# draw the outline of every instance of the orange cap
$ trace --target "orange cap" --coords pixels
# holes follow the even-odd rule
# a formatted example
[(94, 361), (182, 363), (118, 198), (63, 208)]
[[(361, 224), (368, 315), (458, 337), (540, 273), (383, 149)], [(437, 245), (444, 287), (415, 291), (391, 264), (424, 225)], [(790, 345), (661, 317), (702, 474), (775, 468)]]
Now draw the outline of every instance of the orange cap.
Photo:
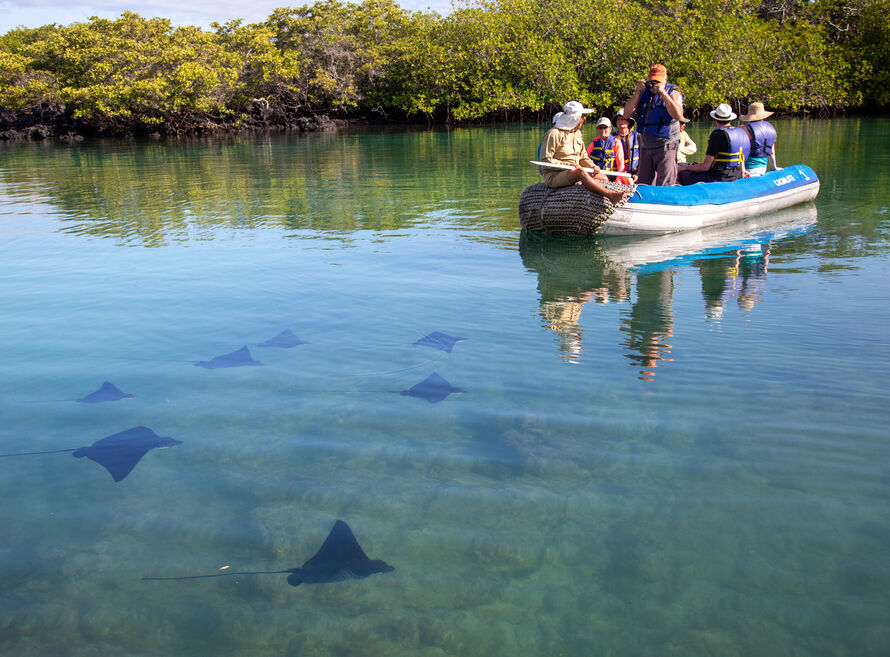
[(667, 72), (665, 67), (661, 64), (654, 64), (649, 68), (648, 78), (649, 80), (664, 81), (667, 76)]

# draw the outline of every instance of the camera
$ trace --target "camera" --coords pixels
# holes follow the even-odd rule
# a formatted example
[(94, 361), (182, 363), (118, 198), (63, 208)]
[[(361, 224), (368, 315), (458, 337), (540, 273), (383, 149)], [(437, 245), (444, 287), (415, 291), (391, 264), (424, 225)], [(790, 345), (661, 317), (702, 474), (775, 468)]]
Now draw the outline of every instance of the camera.
[(657, 80), (646, 80), (645, 85), (647, 89), (652, 90), (653, 88), (658, 82)]

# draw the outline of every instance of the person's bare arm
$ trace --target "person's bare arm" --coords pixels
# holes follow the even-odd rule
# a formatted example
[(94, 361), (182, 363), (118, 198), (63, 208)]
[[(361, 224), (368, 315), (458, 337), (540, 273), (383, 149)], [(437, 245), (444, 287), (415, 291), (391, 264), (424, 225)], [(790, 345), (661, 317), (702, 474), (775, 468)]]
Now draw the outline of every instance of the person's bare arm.
[(683, 170), (688, 171), (699, 172), (708, 171), (711, 167), (715, 158), (713, 155), (706, 155), (703, 162), (689, 165), (681, 168)]
[(665, 90), (664, 82), (658, 82), (652, 88), (652, 92), (658, 94), (664, 101), (665, 107), (672, 118), (678, 120), (683, 118), (682, 96), (679, 91), (675, 89), (669, 94)]
[(781, 169), (777, 165), (775, 151), (776, 153), (775, 144), (774, 144), (771, 150), (768, 160), (768, 171), (770, 166), (772, 167), (772, 170), (777, 170)]
[(642, 93), (645, 88), (645, 81), (642, 80), (637, 83), (637, 86), (633, 95), (628, 101), (624, 107), (623, 116), (631, 119), (636, 111)]

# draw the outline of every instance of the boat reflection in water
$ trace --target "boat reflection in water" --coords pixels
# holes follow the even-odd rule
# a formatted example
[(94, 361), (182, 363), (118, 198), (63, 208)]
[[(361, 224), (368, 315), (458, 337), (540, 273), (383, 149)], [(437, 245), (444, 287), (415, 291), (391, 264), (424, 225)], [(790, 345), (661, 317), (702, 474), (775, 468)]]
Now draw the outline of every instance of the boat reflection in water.
[(688, 266), (700, 274), (706, 321), (720, 321), (726, 307), (734, 302), (741, 310), (750, 311), (763, 298), (771, 250), (777, 242), (792, 235), (808, 232), (816, 223), (816, 207), (810, 204), (711, 228), (642, 238), (600, 238), (558, 237), (522, 231), (519, 248), (523, 265), (537, 274), (540, 296), (540, 314), (546, 327), (556, 333), (560, 356), (571, 362), (579, 361), (583, 352), (582, 310), (587, 303), (625, 303), (630, 307), (622, 310), (619, 321), (625, 355), (639, 371), (641, 380), (652, 381), (659, 362), (670, 362), (675, 324), (673, 302), (675, 271)]

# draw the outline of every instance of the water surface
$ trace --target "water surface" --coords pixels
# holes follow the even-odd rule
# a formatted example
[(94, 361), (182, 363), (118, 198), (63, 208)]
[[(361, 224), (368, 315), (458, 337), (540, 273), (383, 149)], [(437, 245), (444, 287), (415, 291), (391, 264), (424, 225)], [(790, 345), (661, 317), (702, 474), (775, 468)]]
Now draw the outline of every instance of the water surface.
[[(4, 146), (0, 153), (0, 453), (75, 448), (138, 425), (184, 442), (151, 452), (118, 484), (96, 463), (62, 454), (0, 459), (0, 498), (5, 519), (0, 554), (0, 652), (12, 655), (423, 655), (884, 655), (890, 642), (890, 496), (888, 300), (890, 205), (882, 174), (890, 158), (890, 120), (777, 120), (779, 164), (808, 163), (823, 181), (816, 203), (708, 231), (640, 239), (560, 240), (520, 234), (516, 207), (521, 189), (539, 179), (531, 160), (543, 127), (529, 124), (447, 131), (390, 131), (189, 141)], [(292, 568), (312, 556), (337, 518), (349, 523), (367, 554), (393, 564), (395, 572), (335, 584), (289, 587), (282, 574), (150, 583), (141, 577)], [(401, 394), (434, 372), (462, 390), (435, 404)], [(193, 366), (245, 345), (263, 366), (213, 370)], [(135, 398), (104, 404), (74, 403), (108, 380)], [(412, 344), (433, 330), (464, 338), (450, 353)], [(309, 343), (288, 350), (257, 346), (287, 328)], [(703, 149), (709, 127), (691, 123), (690, 133)]]

